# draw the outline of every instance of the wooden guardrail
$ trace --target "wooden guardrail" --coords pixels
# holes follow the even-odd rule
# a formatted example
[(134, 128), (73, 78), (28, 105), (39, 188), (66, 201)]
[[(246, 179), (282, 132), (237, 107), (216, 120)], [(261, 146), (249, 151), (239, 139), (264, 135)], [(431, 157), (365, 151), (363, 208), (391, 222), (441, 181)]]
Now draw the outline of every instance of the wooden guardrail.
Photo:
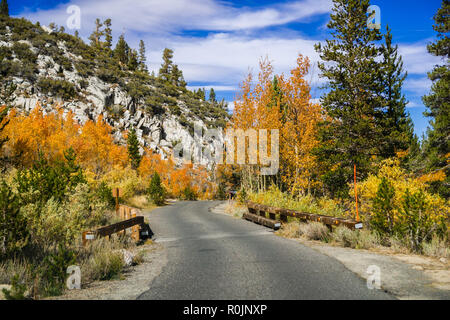
[(118, 233), (125, 234), (126, 230), (127, 229), (131, 228), (131, 238), (137, 242), (141, 239), (141, 235), (148, 235), (147, 226), (144, 221), (144, 217), (140, 215), (140, 210), (138, 209), (123, 205), (118, 205), (116, 208), (116, 215), (124, 220), (117, 223), (99, 228), (95, 230), (87, 231), (83, 232), (82, 237), (82, 242), (85, 247), (89, 240), (93, 240), (99, 237), (109, 237), (113, 234)]
[[(291, 217), (298, 218), (305, 221), (314, 221), (323, 223), (329, 227), (343, 225), (351, 229), (360, 229), (363, 227), (362, 223), (351, 219), (339, 218), (316, 214), (300, 212), (293, 210), (268, 206), (248, 201), (247, 206), (249, 212), (244, 214), (242, 218), (276, 229), (280, 227), (277, 223), (276, 217), (279, 216), (279, 220), (282, 222), (287, 222), (287, 217)], [(269, 218), (265, 215), (268, 214)], [(264, 220), (269, 220), (269, 222)]]

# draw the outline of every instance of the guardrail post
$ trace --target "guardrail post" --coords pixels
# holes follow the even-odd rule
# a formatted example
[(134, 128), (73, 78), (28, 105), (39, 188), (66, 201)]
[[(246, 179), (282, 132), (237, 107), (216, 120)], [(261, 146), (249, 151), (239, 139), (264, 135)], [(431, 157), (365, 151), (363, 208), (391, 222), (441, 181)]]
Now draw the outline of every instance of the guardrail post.
[[(134, 241), (138, 242), (140, 239), (139, 228), (140, 227), (136, 225), (132, 227), (132, 232), (131, 236)], [(136, 210), (132, 210), (131, 213), (131, 218), (135, 218), (136, 216)]]
[(89, 241), (91, 241), (95, 239), (95, 233), (91, 231), (84, 231), (82, 234), (82, 243), (83, 247), (86, 247)]

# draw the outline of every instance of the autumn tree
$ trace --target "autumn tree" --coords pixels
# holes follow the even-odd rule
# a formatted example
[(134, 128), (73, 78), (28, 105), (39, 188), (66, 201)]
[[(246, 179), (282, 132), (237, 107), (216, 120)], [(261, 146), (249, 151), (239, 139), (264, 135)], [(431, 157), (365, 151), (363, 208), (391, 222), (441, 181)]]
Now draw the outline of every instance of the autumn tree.
[(433, 184), (434, 189), (447, 198), (450, 196), (449, 190), (450, 178), (450, 167), (449, 163), (450, 155), (450, 71), (449, 63), (450, 47), (450, 40), (448, 36), (450, 25), (449, 15), (450, 11), (450, 1), (443, 0), (441, 7), (434, 16), (435, 24), (432, 28), (438, 33), (436, 41), (428, 46), (428, 52), (435, 56), (441, 57), (445, 62), (445, 64), (436, 66), (428, 75), (429, 79), (433, 81), (433, 83), (430, 94), (423, 97), (423, 102), (428, 109), (424, 114), (431, 119), (429, 128), (427, 132), (427, 137), (424, 143), (424, 149), (426, 161), (426, 167), (427, 171), (442, 172), (446, 175), (444, 179)]
[(318, 64), (322, 77), (328, 80), (329, 92), (322, 96), (321, 102), (329, 118), (322, 123), (320, 133), (321, 142), (317, 149), (317, 153), (323, 163), (328, 166), (328, 173), (323, 178), (330, 190), (335, 187), (343, 196), (347, 191), (347, 182), (351, 181), (353, 170), (353, 164), (357, 165), (359, 178), (366, 176), (370, 170), (370, 161), (373, 156), (378, 154), (378, 146), (380, 145), (381, 131), (376, 121), (382, 111), (383, 101), (379, 94), (382, 90), (380, 80), (380, 65), (377, 59), (379, 52), (375, 42), (381, 40), (381, 35), (379, 29), (369, 29), (366, 24), (367, 20), (366, 12), (369, 6), (369, 0), (333, 0), (334, 6), (332, 10), (331, 19), (327, 26), (331, 30), (332, 39), (328, 39), (324, 45), (319, 43), (314, 47), (323, 61)]
[(283, 182), (285, 183), (290, 193), (294, 195), (310, 193), (315, 188), (319, 186), (318, 178), (319, 168), (316, 158), (312, 151), (319, 143), (317, 136), (318, 124), (322, 118), (322, 110), (319, 104), (311, 103), (310, 86), (305, 78), (308, 73), (310, 65), (309, 59), (300, 55), (297, 60), (297, 67), (291, 71), (291, 76), (285, 80), (285, 76), (280, 76), (272, 88), (275, 89), (274, 97), (280, 97), (277, 101), (277, 105), (273, 106), (274, 110), (281, 113), (280, 118), (282, 123), (281, 127), (280, 142), (280, 154), (281, 158), (280, 163)]
[(136, 170), (139, 166), (140, 162), (142, 158), (140, 153), (139, 150), (139, 142), (134, 128), (132, 128), (129, 132), (127, 140), (128, 156), (130, 160), (132, 169)]

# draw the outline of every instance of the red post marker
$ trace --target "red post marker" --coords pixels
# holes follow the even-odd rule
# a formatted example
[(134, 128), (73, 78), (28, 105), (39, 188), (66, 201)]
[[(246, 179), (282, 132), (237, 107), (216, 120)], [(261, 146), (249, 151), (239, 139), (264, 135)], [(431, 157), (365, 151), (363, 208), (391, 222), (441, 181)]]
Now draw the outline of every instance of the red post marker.
[(356, 209), (356, 221), (359, 222), (360, 220), (358, 209), (358, 200), (357, 193), (356, 176), (356, 164), (354, 164), (354, 186)]

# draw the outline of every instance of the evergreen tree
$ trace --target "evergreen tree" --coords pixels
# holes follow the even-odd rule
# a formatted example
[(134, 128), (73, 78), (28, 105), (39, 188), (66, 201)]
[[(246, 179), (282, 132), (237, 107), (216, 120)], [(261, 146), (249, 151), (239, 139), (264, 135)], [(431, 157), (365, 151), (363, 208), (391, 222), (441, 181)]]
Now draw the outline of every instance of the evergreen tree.
[(7, 0), (1, 0), (0, 7), (0, 15), (9, 17), (9, 9), (8, 5)]
[(132, 169), (136, 170), (139, 167), (141, 159), (142, 158), (139, 151), (139, 142), (136, 133), (135, 128), (131, 129), (128, 135), (127, 144), (128, 150), (128, 154), (131, 164)]
[(381, 95), (384, 99), (385, 111), (381, 116), (379, 125), (382, 127), (383, 132), (382, 134), (384, 138), (379, 147), (381, 157), (386, 158), (395, 156), (397, 151), (408, 150), (413, 142), (414, 136), (414, 129), (412, 121), (406, 110), (407, 101), (402, 93), (402, 85), (407, 76), (403, 71), (403, 62), (401, 56), (398, 55), (398, 45), (392, 46), (392, 35), (388, 26), (385, 37), (385, 42), (381, 48), (383, 59), (381, 66), (381, 82), (383, 90)]
[(211, 103), (215, 103), (216, 101), (216, 96), (215, 92), (213, 88), (211, 88), (210, 91), (209, 96), (209, 100)]
[(179, 69), (178, 65), (174, 65), (172, 72), (172, 76), (173, 82), (174, 85), (181, 88), (185, 88), (186, 87), (186, 83), (181, 69)]
[(427, 162), (427, 169), (431, 171), (438, 171), (443, 170), (446, 175), (445, 181), (433, 183), (434, 189), (447, 198), (450, 196), (450, 192), (448, 187), (450, 184), (450, 167), (448, 163), (450, 151), (450, 70), (449, 66), (450, 40), (448, 36), (450, 29), (450, 21), (449, 17), (450, 11), (450, 0), (444, 0), (441, 7), (434, 16), (435, 24), (432, 28), (438, 33), (436, 41), (428, 46), (428, 52), (433, 55), (441, 57), (445, 60), (445, 64), (437, 66), (428, 74), (429, 79), (433, 81), (433, 83), (430, 94), (423, 97), (423, 102), (428, 108), (424, 115), (433, 119), (430, 122), (431, 127), (427, 130), (427, 138), (424, 144), (425, 155)]
[(152, 176), (148, 192), (150, 200), (154, 202), (156, 205), (160, 206), (164, 204), (165, 196), (165, 192), (164, 188), (161, 183), (161, 179), (158, 173), (156, 171)]
[(109, 49), (113, 48), (112, 47), (112, 33), (111, 24), (112, 26), (111, 19), (109, 18), (105, 20), (103, 24), (105, 26), (104, 33), (105, 38), (105, 42), (104, 46)]
[(101, 37), (102, 37), (104, 33), (101, 29), (103, 25), (100, 21), (100, 20), (98, 17), (95, 22), (95, 29), (90, 36), (89, 39), (91, 42), (91, 46), (96, 48), (100, 48), (101, 44)]
[(139, 65), (138, 60), (138, 55), (135, 49), (130, 49), (128, 53), (128, 69), (132, 71), (136, 71)]
[(159, 78), (163, 80), (163, 81), (167, 81), (171, 82), (172, 78), (173, 63), (172, 58), (173, 60), (173, 52), (171, 49), (165, 48), (163, 54), (163, 63), (159, 71)]
[(127, 64), (128, 62), (128, 54), (129, 48), (127, 43), (125, 41), (123, 33), (119, 38), (119, 39), (114, 50), (114, 56), (119, 62), (122, 66)]
[(142, 71), (147, 71), (146, 58), (146, 51), (145, 44), (143, 40), (140, 40), (139, 47), (139, 62), (138, 60), (139, 65), (139, 69)]
[(376, 196), (373, 200), (373, 213), (370, 222), (372, 229), (382, 234), (386, 233), (390, 235), (394, 235), (394, 202), (395, 190), (391, 183), (384, 177), (378, 187), (378, 190)]
[(319, 158), (329, 169), (328, 176), (324, 178), (329, 188), (336, 188), (341, 191), (348, 190), (347, 182), (351, 181), (353, 172), (353, 165), (357, 164), (358, 172), (362, 178), (369, 172), (369, 164), (371, 156), (376, 154), (381, 135), (375, 119), (379, 118), (382, 111), (382, 100), (379, 94), (382, 90), (379, 78), (380, 67), (376, 59), (380, 54), (374, 42), (382, 39), (378, 29), (368, 29), (366, 24), (367, 20), (366, 12), (369, 5), (369, 0), (333, 0), (334, 6), (332, 10), (331, 19), (327, 26), (331, 31), (333, 39), (327, 40), (325, 45), (317, 44), (315, 47), (321, 58), (325, 63), (319, 63), (322, 77), (328, 78), (328, 86), (331, 90), (322, 97), (322, 104), (329, 118), (321, 124), (320, 135), (322, 142), (316, 151)]

